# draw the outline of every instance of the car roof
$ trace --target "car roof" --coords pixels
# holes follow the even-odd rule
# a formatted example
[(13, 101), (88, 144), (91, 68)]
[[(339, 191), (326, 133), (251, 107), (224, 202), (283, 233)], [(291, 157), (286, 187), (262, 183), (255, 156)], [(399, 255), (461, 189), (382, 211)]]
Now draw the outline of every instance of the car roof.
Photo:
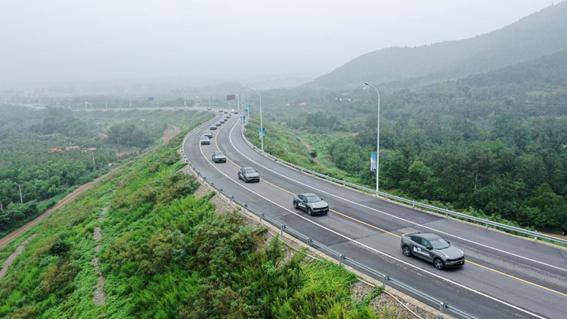
[(302, 193), (298, 195), (309, 196), (318, 196), (316, 194), (312, 193)]
[(252, 167), (241, 167), (241, 169), (246, 170), (256, 170)]
[(432, 233), (426, 233), (417, 232), (413, 233), (407, 234), (407, 236), (415, 236), (423, 238), (430, 240), (441, 238), (439, 235)]

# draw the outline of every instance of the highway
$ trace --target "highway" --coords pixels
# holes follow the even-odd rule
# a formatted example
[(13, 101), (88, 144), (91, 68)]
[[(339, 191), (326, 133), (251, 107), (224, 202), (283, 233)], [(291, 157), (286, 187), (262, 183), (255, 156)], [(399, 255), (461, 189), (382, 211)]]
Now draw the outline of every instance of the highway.
[[(233, 116), (215, 132), (211, 145), (200, 146), (199, 140), (203, 132), (208, 130), (207, 124), (189, 133), (183, 145), (184, 152), (194, 168), (208, 181), (239, 202), (245, 202), (250, 210), (271, 217), (351, 258), (374, 268), (479, 318), (567, 318), (567, 250), (531, 240), (510, 235), (490, 229), (419, 211), (387, 201), (310, 176), (268, 159), (252, 149), (243, 138), (241, 125), (237, 116)], [(464, 251), (468, 262), (461, 268), (450, 270), (437, 270), (430, 264), (414, 258), (405, 257), (400, 250), (400, 235), (414, 231), (433, 232), (439, 234)], [(292, 204), (293, 193), (312, 192), (317, 194), (329, 203), (331, 210), (328, 215), (312, 217), (300, 211), (294, 210)], [(242, 166), (251, 166), (257, 169), (261, 177), (261, 182), (256, 184), (246, 184), (237, 179), (237, 169)], [(216, 164), (211, 161), (212, 152), (222, 150), (229, 160), (224, 164)]]

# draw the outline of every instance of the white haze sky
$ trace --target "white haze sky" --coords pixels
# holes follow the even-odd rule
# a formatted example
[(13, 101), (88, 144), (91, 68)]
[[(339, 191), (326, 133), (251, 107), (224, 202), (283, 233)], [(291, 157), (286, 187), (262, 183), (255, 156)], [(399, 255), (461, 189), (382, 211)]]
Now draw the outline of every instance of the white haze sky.
[(137, 0), (0, 0), (0, 85), (28, 81), (71, 81), (128, 79), (151, 80), (168, 78), (245, 80), (268, 76), (315, 76), (325, 73), (363, 53), (390, 46), (413, 46), (469, 37), (494, 30), (559, 1), (555, 0), (325, 0), (207, 0), (199, 1), (163, 0), (159, 1)]

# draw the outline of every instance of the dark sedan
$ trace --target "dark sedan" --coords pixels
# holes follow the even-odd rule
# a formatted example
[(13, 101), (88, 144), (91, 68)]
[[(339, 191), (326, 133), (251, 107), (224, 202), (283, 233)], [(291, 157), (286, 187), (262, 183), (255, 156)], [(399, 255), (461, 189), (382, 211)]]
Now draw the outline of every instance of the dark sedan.
[(204, 137), (200, 139), (200, 145), (210, 145), (210, 139), (206, 137)]

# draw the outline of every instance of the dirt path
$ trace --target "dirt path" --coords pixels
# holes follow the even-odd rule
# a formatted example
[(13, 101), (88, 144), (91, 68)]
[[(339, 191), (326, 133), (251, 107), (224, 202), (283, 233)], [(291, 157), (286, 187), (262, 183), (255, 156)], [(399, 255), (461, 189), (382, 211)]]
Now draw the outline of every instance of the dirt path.
[(178, 135), (181, 131), (181, 130), (179, 127), (175, 126), (170, 126), (164, 130), (162, 137), (162, 141), (166, 144), (172, 139)]
[(33, 237), (33, 235), (27, 239), (18, 246), (15, 250), (4, 262), (1, 269), (0, 270), (0, 279), (4, 277), (6, 274), (9, 268), (17, 257), (21, 254), (28, 243)]
[[(313, 150), (313, 148), (311, 144), (309, 144), (302, 139), (298, 137), (298, 138), (300, 141), (306, 148), (310, 154)], [(317, 157), (311, 157), (312, 160), (317, 164), (319, 164), (319, 161)]]
[(0, 248), (3, 248), (26, 231), (33, 227), (46, 218), (59, 208), (71, 202), (84, 192), (92, 188), (100, 182), (104, 178), (112, 173), (112, 171), (102, 176), (101, 176), (93, 181), (82, 185), (59, 201), (59, 202), (49, 209), (37, 217), (33, 220), (29, 222), (0, 239)]
[[(100, 243), (103, 238), (102, 230), (100, 226), (96, 226), (93, 232), (94, 239), (97, 243), (95, 250), (95, 256), (92, 261), (92, 263), (98, 276), (97, 282), (95, 286), (95, 290), (93, 294), (93, 301), (95, 305), (104, 305), (106, 298), (104, 290), (105, 278), (102, 273), (100, 267), (100, 261), (98, 256), (100, 252), (101, 247), (101, 243)], [(109, 208), (104, 208), (101, 212), (98, 219), (99, 225), (102, 225), (105, 216)]]

